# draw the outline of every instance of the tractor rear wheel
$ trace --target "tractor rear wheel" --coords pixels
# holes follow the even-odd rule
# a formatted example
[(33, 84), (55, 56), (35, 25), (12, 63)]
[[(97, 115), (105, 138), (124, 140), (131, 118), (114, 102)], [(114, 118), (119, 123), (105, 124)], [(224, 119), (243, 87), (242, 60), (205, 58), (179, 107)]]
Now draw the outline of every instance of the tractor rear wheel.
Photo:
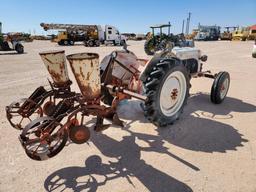
[(148, 76), (146, 81), (143, 82), (146, 90), (146, 94), (147, 98), (145, 102), (144, 110), (144, 114), (146, 118), (154, 124), (160, 127), (163, 127), (173, 123), (174, 121), (178, 119), (183, 110), (184, 106), (186, 103), (189, 93), (189, 76), (185, 66), (178, 61), (174, 59), (166, 59), (159, 61), (151, 71)]
[(144, 46), (144, 50), (147, 55), (154, 55), (155, 51), (155, 47), (156, 47), (154, 40), (155, 41), (153, 38), (149, 38), (151, 39), (146, 40)]

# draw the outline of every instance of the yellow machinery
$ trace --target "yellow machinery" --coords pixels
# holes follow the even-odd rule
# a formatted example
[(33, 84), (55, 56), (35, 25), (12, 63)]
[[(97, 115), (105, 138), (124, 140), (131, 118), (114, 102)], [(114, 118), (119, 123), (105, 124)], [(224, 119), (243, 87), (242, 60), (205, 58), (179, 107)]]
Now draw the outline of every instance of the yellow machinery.
[(193, 29), (191, 34), (185, 35), (186, 40), (187, 39), (192, 39), (190, 40), (194, 39), (198, 32), (198, 29)]
[(222, 40), (230, 40), (231, 42), (232, 38), (232, 35), (234, 31), (237, 31), (235, 30), (239, 27), (231, 27), (227, 26), (229, 27), (224, 27), (226, 30), (221, 33), (220, 38)]
[(250, 28), (248, 27), (241, 27), (243, 28), (239, 28), (232, 33), (232, 40), (236, 40), (243, 41), (247, 40), (249, 33)]
[(56, 42), (57, 43), (63, 40), (67, 40), (68, 39), (67, 32), (68, 31), (58, 31), (58, 32), (57, 36), (52, 39), (52, 42)]
[(256, 40), (256, 25), (254, 25), (250, 27), (250, 32), (249, 33), (248, 40)]
[(57, 36), (51, 41), (56, 42), (60, 45), (74, 45), (75, 42), (85, 42), (89, 41), (89, 46), (100, 46), (100, 42), (98, 36), (98, 29), (96, 25), (84, 25), (64, 24), (55, 24), (53, 23), (49, 24), (45, 23), (41, 23), (40, 26), (43, 27), (46, 31), (50, 29), (56, 30), (60, 30)]

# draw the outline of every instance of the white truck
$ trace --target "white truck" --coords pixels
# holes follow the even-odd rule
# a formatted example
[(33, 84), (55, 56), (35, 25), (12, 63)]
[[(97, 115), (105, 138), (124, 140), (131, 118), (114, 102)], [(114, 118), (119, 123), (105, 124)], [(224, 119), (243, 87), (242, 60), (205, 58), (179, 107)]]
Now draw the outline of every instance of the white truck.
[(85, 45), (90, 47), (95, 46), (100, 46), (100, 44), (105, 44), (122, 45), (127, 42), (125, 36), (121, 35), (116, 27), (109, 25), (105, 25), (105, 28), (100, 25), (87, 25), (65, 24), (56, 24), (52, 23), (50, 24), (44, 23), (40, 23), (41, 27), (43, 27), (45, 31), (50, 30), (59, 30), (59, 32), (57, 36), (54, 41), (55, 41), (60, 45), (72, 45), (76, 42), (81, 41), (83, 41)]
[(124, 45), (126, 43), (126, 39), (124, 35), (121, 35), (116, 27), (110, 25), (106, 25), (105, 27), (105, 30), (103, 30), (104, 28), (103, 28), (99, 25), (97, 26), (98, 32), (98, 39), (104, 44), (109, 44), (120, 45)]

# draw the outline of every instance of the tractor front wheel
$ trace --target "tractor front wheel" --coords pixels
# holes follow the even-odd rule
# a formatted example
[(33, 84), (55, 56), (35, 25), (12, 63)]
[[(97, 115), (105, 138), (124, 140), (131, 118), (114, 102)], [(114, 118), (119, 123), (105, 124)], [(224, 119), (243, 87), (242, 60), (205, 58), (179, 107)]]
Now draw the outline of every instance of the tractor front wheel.
[(189, 76), (187, 71), (185, 67), (177, 61), (173, 59), (166, 59), (160, 61), (155, 66), (148, 75), (147, 79), (144, 83), (146, 91), (147, 99), (145, 102), (144, 111), (145, 117), (154, 124), (158, 126), (163, 127), (173, 123), (174, 121), (178, 119), (183, 110), (184, 106), (186, 103), (189, 93)]
[(229, 88), (230, 82), (230, 76), (228, 72), (220, 72), (216, 77), (213, 83), (211, 90), (211, 94), (210, 96), (212, 103), (216, 104), (220, 104), (225, 98), (227, 94)]
[(154, 55), (155, 51), (155, 46), (156, 48), (155, 41), (152, 37), (151, 39), (146, 40), (144, 46), (145, 53), (148, 55)]

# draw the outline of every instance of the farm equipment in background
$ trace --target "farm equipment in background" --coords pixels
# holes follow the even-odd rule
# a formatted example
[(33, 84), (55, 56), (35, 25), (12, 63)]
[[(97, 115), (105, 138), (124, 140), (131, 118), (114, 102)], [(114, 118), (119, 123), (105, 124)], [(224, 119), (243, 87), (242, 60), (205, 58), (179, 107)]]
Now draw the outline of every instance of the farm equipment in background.
[(232, 34), (232, 40), (245, 41), (247, 40), (249, 34), (250, 28), (248, 27), (239, 27), (241, 28), (237, 28)]
[(232, 35), (233, 31), (234, 31), (238, 28), (236, 27), (223, 27), (227, 30), (225, 31), (224, 32), (220, 34), (220, 39), (223, 40), (230, 40), (231, 42), (232, 38)]
[[(72, 94), (71, 97), (65, 98), (54, 108), (52, 113), (45, 113), (45, 116), (34, 119), (24, 127), (20, 136), (20, 141), (25, 150), (26, 154), (32, 159), (37, 160), (45, 160), (58, 154), (64, 147), (68, 139), (77, 144), (81, 144), (87, 142), (90, 137), (90, 129), (92, 128), (97, 132), (103, 131), (111, 126), (111, 123), (119, 126), (125, 126), (116, 113), (117, 105), (121, 100), (135, 98), (142, 101), (142, 109), (146, 118), (158, 127), (163, 127), (172, 124), (178, 119), (181, 114), (189, 96), (190, 80), (193, 77), (203, 77), (210, 78), (214, 80), (211, 90), (210, 98), (213, 103), (218, 104), (222, 102), (225, 98), (229, 88), (230, 79), (228, 72), (221, 72), (213, 75), (210, 71), (202, 71), (202, 63), (207, 61), (207, 55), (202, 55), (200, 49), (189, 47), (175, 47), (170, 50), (165, 50), (156, 55), (150, 60), (139, 59), (136, 55), (128, 50), (125, 46), (123, 50), (114, 51), (105, 57), (99, 63), (99, 55), (95, 53), (79, 53), (66, 56), (81, 92)], [(55, 83), (67, 78), (67, 68), (62, 65), (57, 58), (59, 58), (58, 54), (52, 53), (41, 53), (42, 58), (48, 69)], [(112, 122), (105, 125), (104, 119)], [(88, 116), (97, 117), (94, 119), (88, 118)], [(50, 63), (48, 58), (52, 58)]]
[(191, 34), (185, 35), (185, 38), (189, 40), (194, 40), (194, 39), (198, 32), (198, 29), (193, 29)]
[(199, 25), (198, 28), (198, 32), (194, 39), (198, 41), (203, 41), (218, 40), (220, 36), (220, 27), (215, 25), (216, 26), (207, 26)]
[(252, 55), (253, 58), (256, 58), (256, 38), (253, 46)]
[(0, 21), (0, 51), (15, 51), (19, 54), (20, 54), (24, 53), (24, 49), (23, 45), (19, 42), (18, 37), (14, 34), (9, 33), (5, 34), (2, 33), (2, 24)]
[(124, 44), (126, 40), (123, 35), (120, 35), (118, 30), (114, 26), (106, 25), (105, 28), (105, 32), (103, 29), (100, 25), (86, 25), (64, 24), (53, 24), (41, 23), (40, 26), (44, 28), (45, 31), (52, 29), (53, 30), (60, 30), (57, 36), (53, 41), (57, 42), (60, 45), (74, 45), (75, 42), (84, 42), (84, 45), (90, 47), (96, 46), (100, 46), (100, 44), (105, 44), (122, 45)]
[[(152, 29), (152, 33), (147, 33), (147, 40), (146, 40), (144, 45), (144, 49), (147, 55), (153, 55), (156, 53), (155, 52), (164, 50), (171, 47), (178, 46), (189, 46), (193, 47), (194, 46), (194, 42), (192, 41), (186, 41), (184, 34), (174, 35), (171, 32), (170, 34), (170, 29), (171, 25), (170, 22), (167, 24), (153, 26), (149, 27)], [(159, 33), (157, 35), (155, 32), (156, 29), (159, 29)], [(164, 33), (163, 30), (166, 29), (167, 27), (167, 33)]]
[(248, 36), (248, 40), (256, 40), (256, 25), (252, 25), (250, 28), (249, 35)]

